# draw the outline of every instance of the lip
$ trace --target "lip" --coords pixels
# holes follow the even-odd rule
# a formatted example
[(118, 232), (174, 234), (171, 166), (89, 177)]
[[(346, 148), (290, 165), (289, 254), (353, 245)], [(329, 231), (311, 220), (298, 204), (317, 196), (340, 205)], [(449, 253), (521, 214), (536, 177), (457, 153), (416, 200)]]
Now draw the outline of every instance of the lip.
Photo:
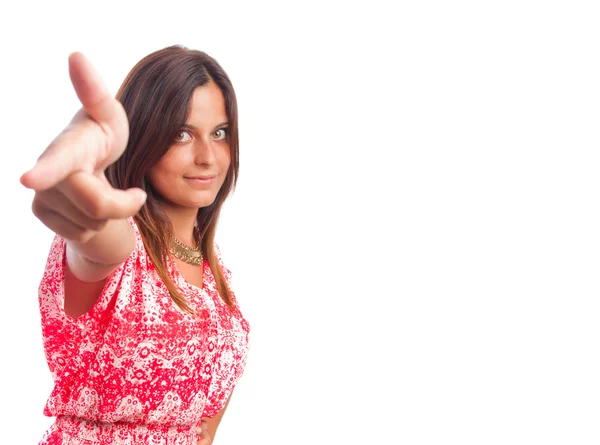
[(195, 176), (193, 177), (183, 177), (187, 180), (195, 184), (201, 184), (203, 185), (212, 183), (214, 179), (217, 176)]

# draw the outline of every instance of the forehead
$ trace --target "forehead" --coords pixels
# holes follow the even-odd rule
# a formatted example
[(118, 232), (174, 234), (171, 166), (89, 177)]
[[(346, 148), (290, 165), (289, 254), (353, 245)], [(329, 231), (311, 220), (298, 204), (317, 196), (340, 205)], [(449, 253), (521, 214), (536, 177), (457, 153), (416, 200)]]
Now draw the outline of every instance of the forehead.
[(219, 87), (214, 82), (210, 82), (195, 89), (189, 107), (189, 115), (186, 123), (198, 126), (207, 126), (216, 125), (221, 123), (227, 121), (227, 117), (224, 97)]

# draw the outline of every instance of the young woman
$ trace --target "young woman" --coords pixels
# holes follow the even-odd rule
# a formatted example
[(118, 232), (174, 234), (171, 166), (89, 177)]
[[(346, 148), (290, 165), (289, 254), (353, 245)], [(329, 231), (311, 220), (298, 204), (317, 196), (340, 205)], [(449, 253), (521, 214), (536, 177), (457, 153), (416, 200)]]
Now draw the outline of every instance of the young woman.
[(174, 46), (154, 52), (140, 61), (128, 75), (115, 98), (111, 97), (97, 72), (80, 52), (69, 56), (70, 78), (83, 107), (44, 152), (34, 167), (20, 178), (23, 185), (34, 190), (33, 214), (56, 233), (39, 290), (44, 350), (55, 384), (43, 414), (57, 418), (42, 440), (45, 445), (80, 445), (86, 443), (106, 445), (148, 445), (153, 444), (210, 445), (234, 388), (242, 374), (247, 358), (249, 326), (242, 314), (230, 286), (230, 271), (224, 266), (214, 240), (217, 221), (222, 204), (235, 185), (238, 172), (238, 134), (236, 97), (228, 76), (214, 59), (202, 52)]

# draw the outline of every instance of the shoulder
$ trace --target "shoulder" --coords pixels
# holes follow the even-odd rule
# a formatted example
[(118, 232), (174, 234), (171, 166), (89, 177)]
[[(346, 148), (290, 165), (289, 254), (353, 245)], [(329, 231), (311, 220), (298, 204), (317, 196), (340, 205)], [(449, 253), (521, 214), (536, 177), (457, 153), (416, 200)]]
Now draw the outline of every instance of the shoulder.
[(134, 217), (130, 215), (127, 219), (132, 229), (134, 238), (135, 244), (134, 250), (132, 254), (137, 256), (142, 255), (146, 256), (146, 252), (143, 240), (143, 238), (138, 225)]
[(135, 237), (141, 237), (141, 232), (140, 234), (139, 228), (134, 216), (131, 216), (127, 218), (127, 219), (131, 227)]
[(230, 268), (226, 264), (223, 259), (223, 255), (220, 247), (218, 243), (214, 242), (213, 244), (214, 252), (220, 268), (223, 273), (225, 280), (231, 285), (232, 278), (232, 274)]
[(224, 266), (223, 257), (221, 249), (218, 243), (214, 241), (213, 246), (214, 252), (217, 259), (219, 263), (222, 267)]

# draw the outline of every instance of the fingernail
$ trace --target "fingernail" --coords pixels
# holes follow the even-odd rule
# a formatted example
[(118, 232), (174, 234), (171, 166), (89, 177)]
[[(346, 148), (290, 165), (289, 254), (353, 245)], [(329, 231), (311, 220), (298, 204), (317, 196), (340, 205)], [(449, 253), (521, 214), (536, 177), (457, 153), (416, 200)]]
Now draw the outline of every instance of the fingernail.
[(148, 195), (144, 192), (142, 190), (139, 194), (139, 200), (142, 205), (146, 202), (147, 196)]

